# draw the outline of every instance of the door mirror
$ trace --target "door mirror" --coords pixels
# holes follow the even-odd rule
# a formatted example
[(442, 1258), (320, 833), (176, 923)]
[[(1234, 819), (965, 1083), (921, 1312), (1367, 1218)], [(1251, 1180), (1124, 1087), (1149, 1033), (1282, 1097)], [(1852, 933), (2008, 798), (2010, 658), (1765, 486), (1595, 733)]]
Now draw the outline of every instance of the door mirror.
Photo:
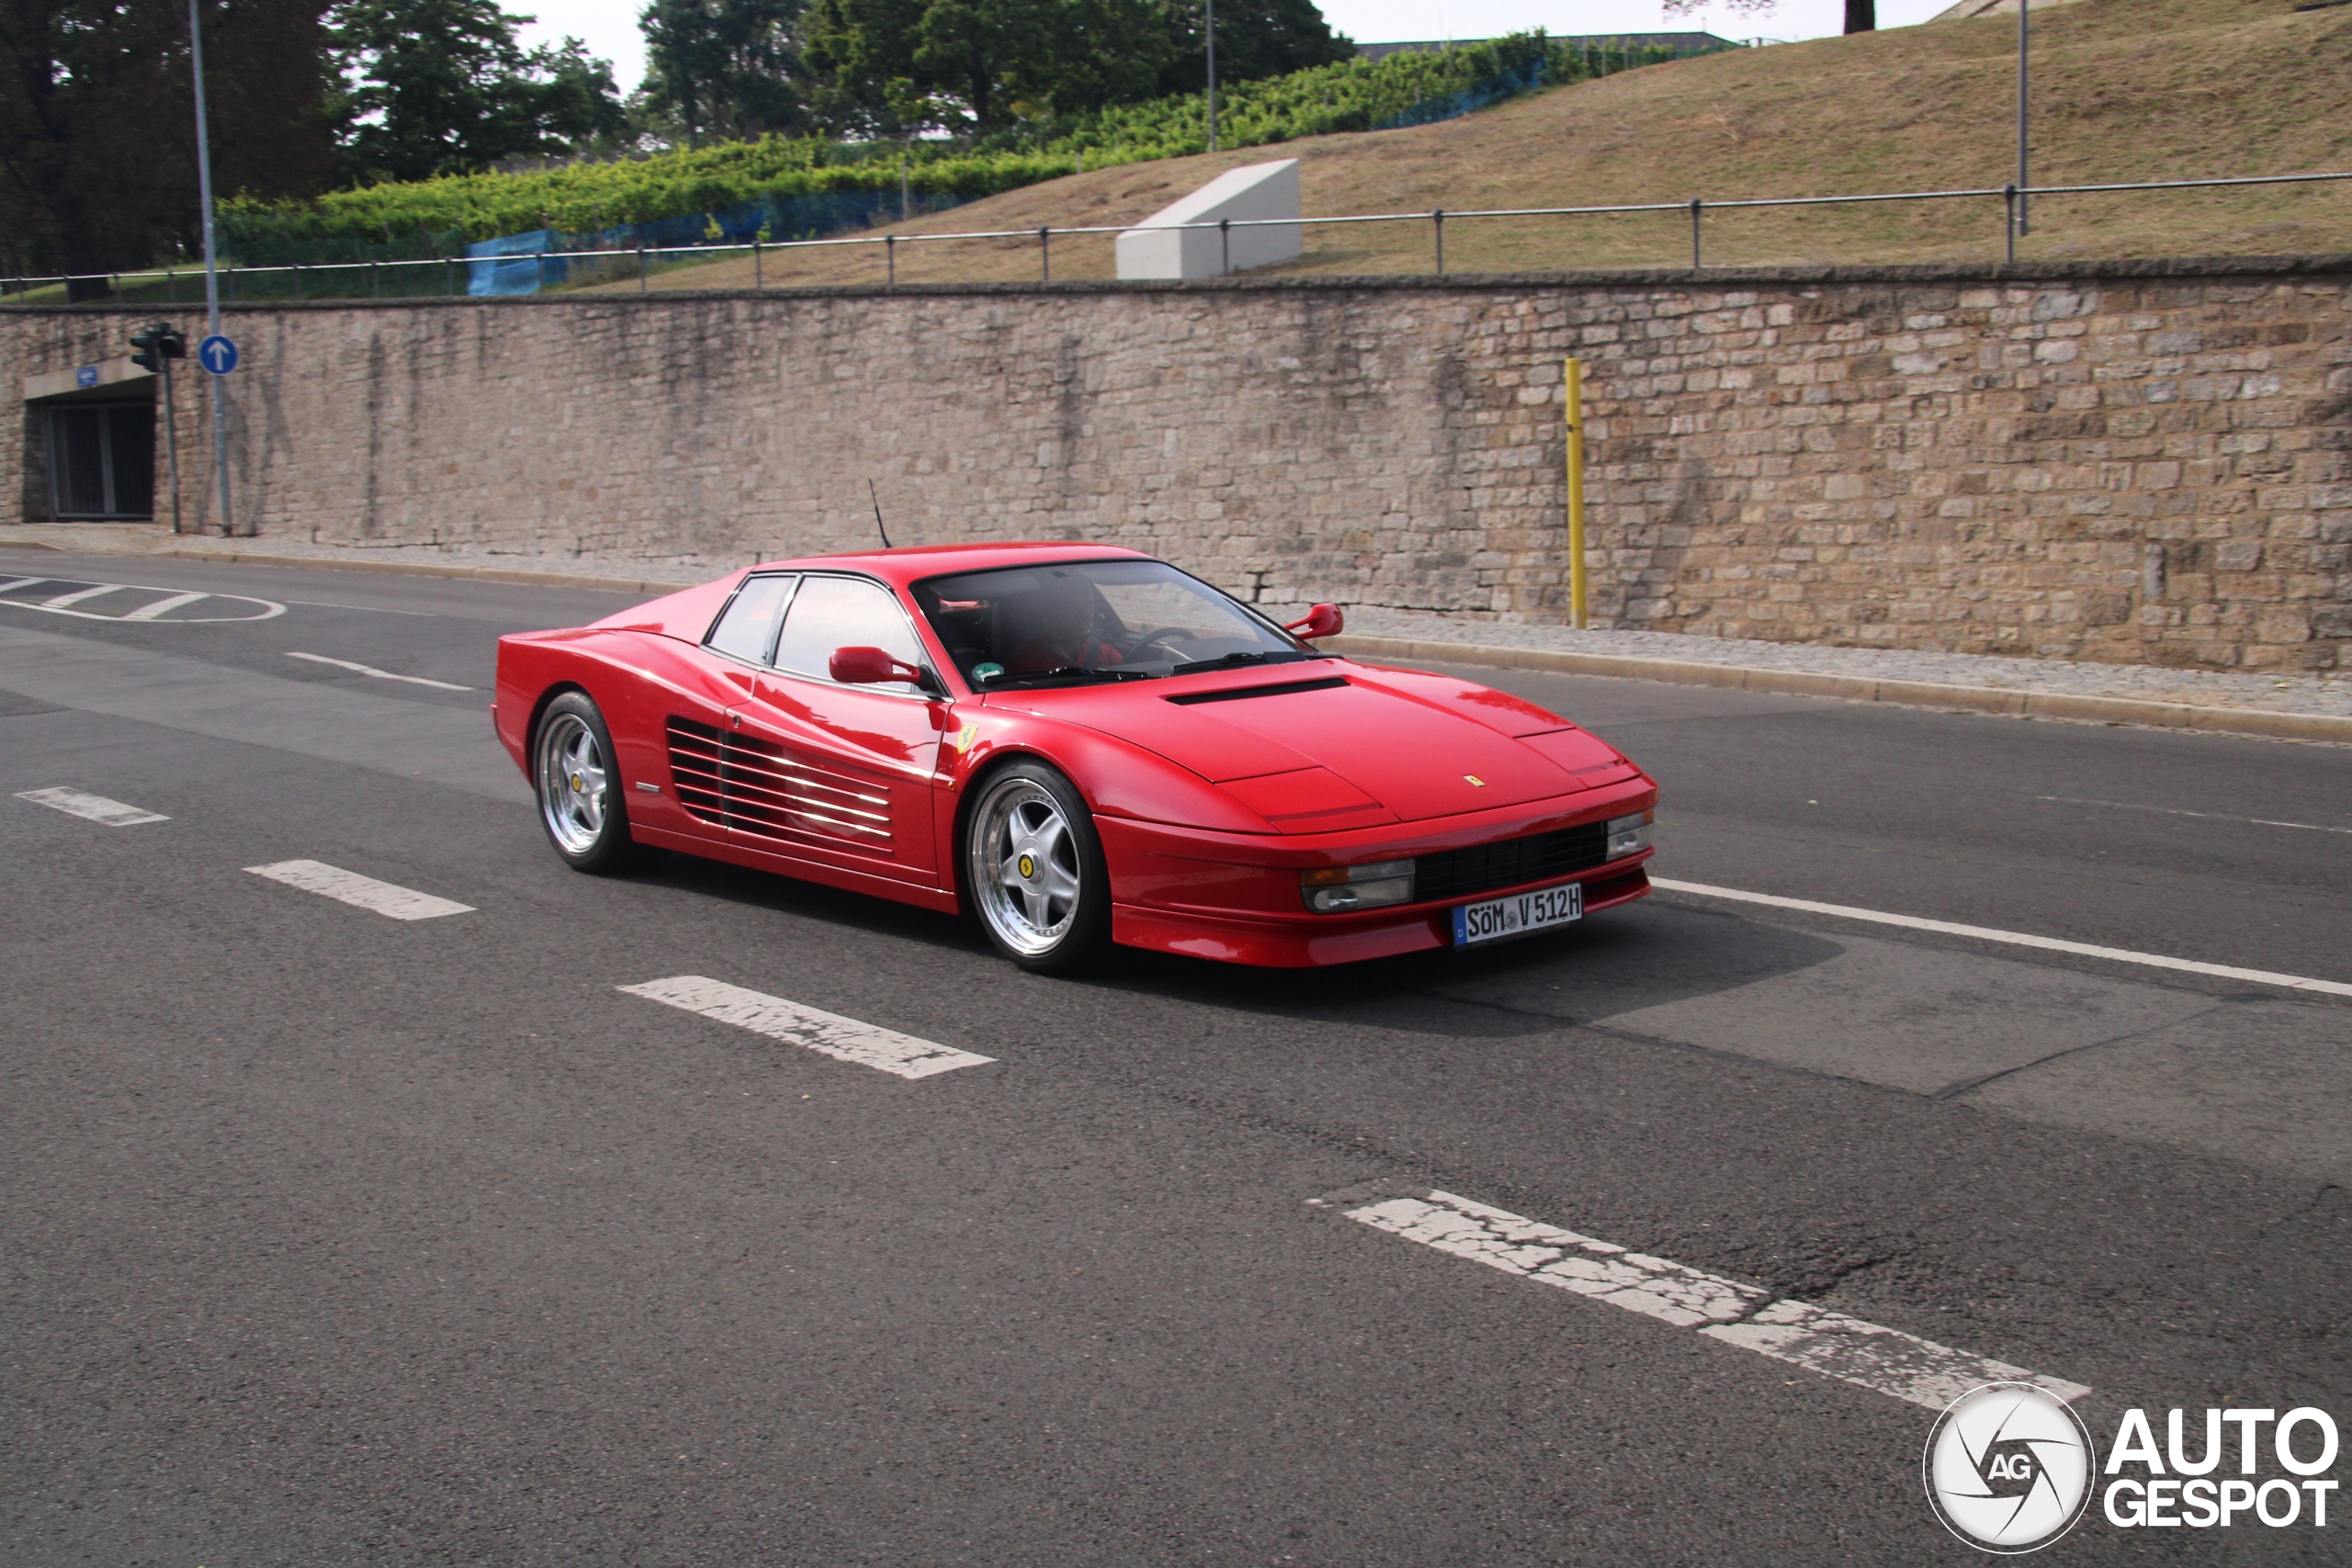
[(828, 673), (834, 682), (852, 684), (902, 682), (921, 687), (927, 684), (922, 668), (900, 661), (880, 648), (854, 646), (836, 649), (828, 660)]
[(1344, 627), (1344, 616), (1340, 606), (1329, 603), (1314, 604), (1305, 617), (1286, 626), (1285, 629), (1303, 639), (1314, 639), (1340, 634)]

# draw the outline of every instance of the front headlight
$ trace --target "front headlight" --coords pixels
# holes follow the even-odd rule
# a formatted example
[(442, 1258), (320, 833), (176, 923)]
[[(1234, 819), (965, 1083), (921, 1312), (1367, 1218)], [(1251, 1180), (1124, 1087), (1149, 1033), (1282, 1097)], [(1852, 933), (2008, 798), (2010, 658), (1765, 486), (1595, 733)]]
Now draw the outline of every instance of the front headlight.
[(1412, 900), (1414, 861), (1403, 860), (1363, 864), (1351, 867), (1317, 868), (1301, 874), (1303, 897), (1308, 909), (1320, 913), (1340, 913), (1405, 903)]
[(1606, 859), (1613, 860), (1635, 853), (1651, 847), (1654, 810), (1645, 810), (1640, 813), (1610, 819), (1607, 824)]

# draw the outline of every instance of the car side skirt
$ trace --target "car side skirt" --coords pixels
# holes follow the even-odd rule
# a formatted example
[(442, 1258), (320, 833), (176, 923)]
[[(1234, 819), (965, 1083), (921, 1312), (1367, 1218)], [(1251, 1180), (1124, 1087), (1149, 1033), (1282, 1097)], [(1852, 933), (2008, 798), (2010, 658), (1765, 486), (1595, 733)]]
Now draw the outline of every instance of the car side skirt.
[(947, 914), (959, 913), (960, 902), (953, 891), (925, 886), (839, 866), (776, 853), (743, 845), (631, 823), (631, 837), (636, 842), (859, 893), (872, 895)]

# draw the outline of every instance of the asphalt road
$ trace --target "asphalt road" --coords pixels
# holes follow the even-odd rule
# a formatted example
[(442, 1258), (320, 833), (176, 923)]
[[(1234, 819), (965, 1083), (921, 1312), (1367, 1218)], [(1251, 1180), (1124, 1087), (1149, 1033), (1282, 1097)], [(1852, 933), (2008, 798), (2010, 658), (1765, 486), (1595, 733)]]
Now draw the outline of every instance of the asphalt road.
[[(2316, 1405), (2351, 1422), (2352, 998), (1671, 892), (1531, 942), (1343, 971), (1274, 975), (1138, 953), (1080, 984), (1021, 976), (954, 919), (682, 857), (627, 880), (577, 876), (554, 859), (482, 715), (497, 634), (592, 618), (627, 601), (570, 590), (0, 551), (0, 850), (6, 866), (0, 1112), (0, 1559), (13, 1564), (1933, 1562), (1977, 1561), (1926, 1507), (1918, 1471), (1929, 1409), (1351, 1221), (1342, 1194), (1448, 1192), (2095, 1391), (2078, 1404), (2103, 1450), (2132, 1408)], [(1662, 877), (2339, 982), (2352, 980), (2352, 750), (1483, 671), (1610, 737), (1661, 779)], [(910, 1081), (619, 990), (701, 975), (992, 1059)], [(2094, 1514), (2042, 1561), (2344, 1562), (2338, 1528), (2120, 1529)], [(304, 858), (471, 907), (441, 919), (394, 920), (246, 871)], [(165, 818), (111, 827), (17, 797), (63, 786)], [(140, 586), (74, 602), (86, 619), (27, 606), (127, 577)], [(176, 592), (208, 594), (141, 622), (121, 615)]]

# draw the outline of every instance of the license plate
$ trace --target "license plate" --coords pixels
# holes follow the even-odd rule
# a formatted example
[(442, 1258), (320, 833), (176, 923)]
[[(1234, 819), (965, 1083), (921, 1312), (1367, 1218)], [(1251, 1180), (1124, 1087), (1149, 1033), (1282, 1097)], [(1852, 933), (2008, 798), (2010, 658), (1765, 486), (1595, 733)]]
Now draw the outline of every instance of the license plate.
[(1582, 884), (1571, 884), (1455, 908), (1453, 911), (1453, 942), (1456, 946), (1489, 942), (1572, 921), (1582, 918)]

